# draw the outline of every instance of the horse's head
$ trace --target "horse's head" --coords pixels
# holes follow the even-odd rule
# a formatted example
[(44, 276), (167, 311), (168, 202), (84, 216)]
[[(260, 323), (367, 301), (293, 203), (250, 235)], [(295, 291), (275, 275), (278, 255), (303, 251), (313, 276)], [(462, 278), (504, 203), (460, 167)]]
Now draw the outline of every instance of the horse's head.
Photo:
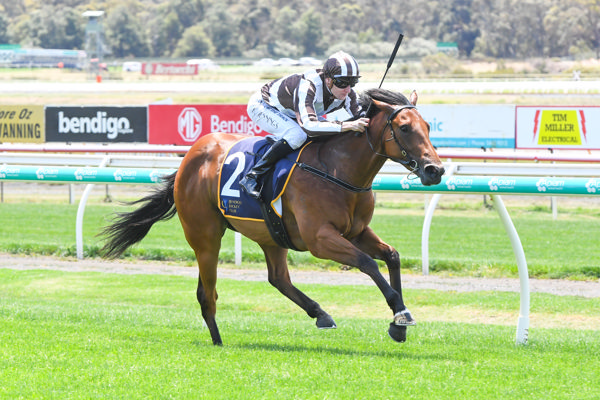
[(429, 125), (417, 111), (416, 106), (418, 96), (416, 92), (411, 93), (410, 100), (400, 94), (380, 89), (372, 89), (363, 94), (363, 101), (370, 100), (375, 107), (370, 107), (369, 116), (371, 120), (367, 134), (372, 148), (379, 155), (400, 163), (419, 177), (423, 185), (432, 185), (440, 183), (445, 170), (439, 157), (429, 138)]

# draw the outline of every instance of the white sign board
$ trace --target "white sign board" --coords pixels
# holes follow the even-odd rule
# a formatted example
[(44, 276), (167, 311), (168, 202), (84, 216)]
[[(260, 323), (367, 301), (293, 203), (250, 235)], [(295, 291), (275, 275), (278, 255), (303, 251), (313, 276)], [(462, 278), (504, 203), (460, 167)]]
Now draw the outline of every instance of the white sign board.
[(525, 149), (535, 149), (539, 148), (548, 149), (569, 149), (596, 150), (600, 149), (600, 107), (588, 106), (516, 106), (516, 148)]
[(433, 145), (437, 147), (488, 148), (515, 148), (515, 105), (433, 105), (418, 105), (418, 109), (422, 116), (431, 125), (430, 138)]

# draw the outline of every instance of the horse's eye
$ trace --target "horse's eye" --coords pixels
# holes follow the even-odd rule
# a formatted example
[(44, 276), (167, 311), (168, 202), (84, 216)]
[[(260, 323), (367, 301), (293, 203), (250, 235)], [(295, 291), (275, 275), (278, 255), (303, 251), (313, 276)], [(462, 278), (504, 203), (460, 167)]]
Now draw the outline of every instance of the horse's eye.
[(404, 133), (407, 133), (409, 130), (409, 126), (407, 125), (401, 125), (400, 127), (400, 131)]

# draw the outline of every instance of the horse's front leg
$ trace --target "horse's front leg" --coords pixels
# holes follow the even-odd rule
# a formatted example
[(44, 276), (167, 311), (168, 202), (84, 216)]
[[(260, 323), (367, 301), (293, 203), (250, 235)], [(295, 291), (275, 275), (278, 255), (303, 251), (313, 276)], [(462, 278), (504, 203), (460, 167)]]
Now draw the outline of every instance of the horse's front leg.
[[(320, 227), (313, 242), (307, 244), (311, 253), (317, 257), (328, 259), (357, 268), (362, 272), (368, 275), (376, 284), (384, 296), (388, 304), (394, 313), (394, 317), (396, 325), (415, 325), (414, 321), (407, 310), (403, 302), (402, 297), (398, 291), (394, 290), (379, 271), (379, 266), (372, 256), (368, 254), (340, 235), (333, 225), (327, 224)], [(399, 278), (397, 282), (399, 286)]]
[(321, 329), (333, 328), (337, 327), (331, 316), (322, 309), (318, 303), (311, 299), (293, 285), (291, 281), (287, 264), (287, 249), (275, 246), (261, 246), (265, 255), (268, 269), (268, 281), (283, 294), (299, 306), (312, 318), (316, 318), (316, 326)]
[(386, 264), (388, 268), (390, 280), (390, 284), (393, 289), (398, 292), (401, 301), (403, 305), (403, 309), (399, 312), (395, 312), (394, 322), (398, 325), (415, 325), (416, 323), (408, 310), (404, 305), (402, 290), (400, 269), (401, 265), (399, 254), (393, 247), (381, 240), (370, 227), (366, 227), (363, 232), (351, 241), (358, 248), (376, 259), (383, 260)]

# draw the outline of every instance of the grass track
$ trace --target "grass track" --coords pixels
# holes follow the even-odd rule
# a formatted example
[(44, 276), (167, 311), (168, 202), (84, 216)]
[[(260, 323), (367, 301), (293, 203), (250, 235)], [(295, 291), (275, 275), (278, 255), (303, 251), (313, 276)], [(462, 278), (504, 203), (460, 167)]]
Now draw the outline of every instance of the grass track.
[[(545, 278), (597, 279), (600, 275), (600, 252), (589, 250), (597, 248), (600, 231), (600, 215), (597, 210), (586, 209), (561, 211), (558, 220), (554, 221), (549, 213), (528, 208), (514, 208), (509, 210), (524, 247), (530, 276)], [(517, 267), (510, 243), (497, 214), (493, 210), (468, 208), (460, 209), (439, 209), (433, 219), (430, 238), (430, 270), (435, 273), (458, 275), (497, 277), (517, 277)], [(46, 203), (0, 203), (0, 249), (7, 252), (67, 256), (75, 256), (75, 224), (77, 205)], [(421, 229), (423, 222), (423, 208), (407, 205), (399, 207), (377, 207), (371, 226), (376, 233), (400, 252), (403, 268), (417, 272), (421, 271)], [(125, 254), (129, 257), (149, 259), (182, 261), (191, 265), (195, 264), (192, 252), (185, 240), (180, 223), (176, 217), (169, 221), (156, 224), (145, 239)], [(116, 203), (106, 204), (89, 204), (86, 208), (83, 231), (86, 257), (95, 257), (103, 243), (97, 235), (114, 212), (127, 210)], [(308, 253), (290, 252), (289, 261), (292, 266), (306, 268), (339, 268), (339, 264), (314, 258)], [(258, 245), (243, 238), (244, 266), (254, 265), (264, 269), (264, 257)], [(234, 263), (234, 235), (229, 231), (223, 240), (220, 256), (221, 262)]]
[[(317, 330), (312, 320), (265, 282), (220, 281), (219, 322), (225, 345), (222, 349), (212, 346), (194, 297), (195, 279), (182, 277), (164, 276), (0, 270), (0, 398), (88, 398), (325, 399), (376, 399), (397, 398), (420, 399), (493, 398), (596, 399), (600, 394), (597, 378), (600, 349), (600, 330), (534, 329), (529, 346), (514, 345), (514, 326), (420, 320), (418, 327), (409, 328), (408, 341), (402, 345), (391, 342), (386, 333), (388, 318), (369, 316), (369, 310), (385, 311), (386, 306), (375, 287), (340, 287), (316, 284), (303, 288), (337, 318), (338, 330)], [(448, 307), (459, 314), (466, 309), (504, 311), (515, 306), (516, 293), (450, 293), (407, 290), (405, 295), (418, 319), (420, 307)], [(544, 295), (531, 312), (543, 310), (558, 319), (566, 311), (599, 317), (600, 300)]]

